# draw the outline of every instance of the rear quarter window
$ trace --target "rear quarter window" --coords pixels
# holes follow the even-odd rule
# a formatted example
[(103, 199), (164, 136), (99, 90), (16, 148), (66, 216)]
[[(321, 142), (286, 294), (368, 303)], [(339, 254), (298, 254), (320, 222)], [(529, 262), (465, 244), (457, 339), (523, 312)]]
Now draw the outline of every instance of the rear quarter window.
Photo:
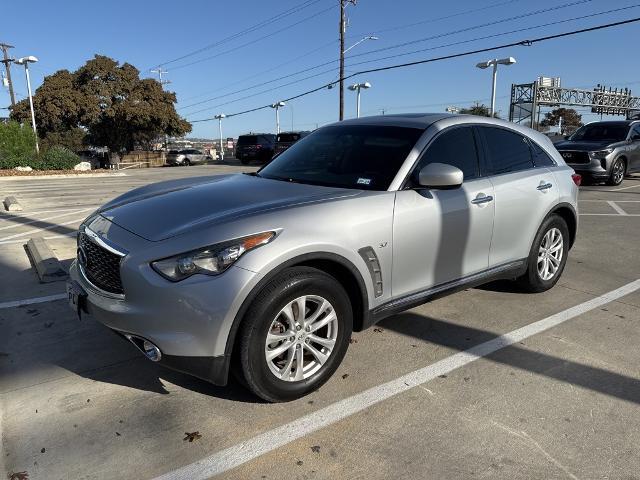
[(534, 167), (544, 167), (555, 166), (556, 162), (547, 154), (545, 150), (541, 147), (533, 140), (529, 140), (533, 157)]

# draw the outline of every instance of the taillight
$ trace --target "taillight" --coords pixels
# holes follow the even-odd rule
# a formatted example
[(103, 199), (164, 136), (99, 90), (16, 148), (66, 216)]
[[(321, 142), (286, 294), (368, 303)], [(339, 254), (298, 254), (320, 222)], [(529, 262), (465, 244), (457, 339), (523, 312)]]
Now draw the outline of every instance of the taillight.
[(257, 150), (258, 149), (262, 148), (262, 145), (258, 144), (256, 146)]
[(575, 173), (571, 175), (572, 179), (576, 186), (580, 186), (581, 185), (582, 177), (580, 174)]

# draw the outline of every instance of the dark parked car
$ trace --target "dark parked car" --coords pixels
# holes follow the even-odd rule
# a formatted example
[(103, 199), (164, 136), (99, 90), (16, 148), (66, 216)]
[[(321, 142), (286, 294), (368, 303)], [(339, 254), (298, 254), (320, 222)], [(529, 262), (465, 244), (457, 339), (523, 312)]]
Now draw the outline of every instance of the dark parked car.
[(617, 185), (621, 184), (626, 174), (640, 171), (640, 121), (605, 121), (603, 122), (594, 122), (584, 125), (566, 140), (555, 144), (566, 163), (582, 176), (598, 181), (605, 181), (610, 185)]
[(236, 158), (240, 160), (242, 164), (248, 164), (253, 160), (258, 160), (264, 162), (270, 161), (274, 154), (275, 142), (276, 136), (273, 134), (250, 134), (239, 136), (236, 148)]
[(291, 132), (283, 132), (277, 135), (276, 139), (275, 150), (274, 154), (276, 155), (286, 150), (297, 141), (306, 136), (311, 132), (308, 131), (295, 131)]

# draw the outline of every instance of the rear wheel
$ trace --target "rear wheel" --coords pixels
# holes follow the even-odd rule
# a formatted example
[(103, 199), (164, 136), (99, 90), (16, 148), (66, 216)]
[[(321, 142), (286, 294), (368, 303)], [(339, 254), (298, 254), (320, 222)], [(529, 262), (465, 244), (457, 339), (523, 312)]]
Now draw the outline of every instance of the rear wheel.
[(524, 290), (531, 292), (542, 292), (551, 288), (556, 284), (564, 269), (566, 262), (569, 243), (569, 232), (565, 220), (559, 216), (554, 214), (549, 217), (544, 221), (535, 237), (527, 262), (527, 272), (517, 280)]
[(626, 163), (624, 159), (619, 158), (614, 161), (611, 170), (610, 175), (607, 181), (607, 185), (615, 186), (620, 185), (623, 181), (624, 177), (626, 173)]
[(319, 270), (306, 267), (295, 267), (283, 271), (260, 292), (248, 310), (241, 327), (239, 345), (239, 365), (243, 383), (258, 396), (270, 402), (288, 401), (301, 397), (318, 388), (327, 381), (339, 366), (347, 350), (353, 322), (350, 301), (342, 286), (332, 277)]
[(185, 159), (183, 162), (183, 165), (186, 166), (190, 166), (191, 164), (191, 163), (189, 159)]

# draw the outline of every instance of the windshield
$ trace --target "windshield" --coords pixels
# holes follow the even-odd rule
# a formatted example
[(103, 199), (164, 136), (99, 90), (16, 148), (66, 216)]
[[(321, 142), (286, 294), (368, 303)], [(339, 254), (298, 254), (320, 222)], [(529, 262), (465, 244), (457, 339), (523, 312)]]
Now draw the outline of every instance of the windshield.
[(256, 145), (258, 142), (258, 137), (255, 135), (247, 135), (243, 136), (239, 136), (237, 145)]
[(607, 140), (616, 141), (620, 141), (625, 140), (628, 132), (628, 126), (623, 124), (611, 124), (601, 123), (599, 124), (592, 124), (586, 125), (577, 130), (569, 139), (573, 141), (603, 141)]
[(294, 142), (298, 140), (300, 136), (300, 134), (293, 134), (289, 133), (287, 134), (279, 134), (277, 137), (277, 142)]
[(340, 125), (322, 128), (303, 138), (281, 154), (259, 172), (259, 176), (273, 179), (327, 186), (373, 190), (386, 190), (414, 145), (423, 132), (421, 129), (385, 126), (353, 125)]

